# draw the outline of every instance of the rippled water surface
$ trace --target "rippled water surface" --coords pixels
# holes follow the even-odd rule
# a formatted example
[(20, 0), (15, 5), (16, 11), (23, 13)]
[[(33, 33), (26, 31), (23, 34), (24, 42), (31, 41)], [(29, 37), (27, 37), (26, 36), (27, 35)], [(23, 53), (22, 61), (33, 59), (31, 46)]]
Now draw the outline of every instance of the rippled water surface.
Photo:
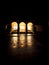
[(41, 59), (38, 59), (42, 57), (42, 51), (43, 53), (42, 49), (43, 51), (43, 46), (40, 40), (39, 41), (39, 36), (37, 36), (33, 34), (10, 34), (4, 37), (2, 38), (4, 39), (0, 39), (0, 45), (1, 53), (0, 58), (1, 56), (1, 61), (5, 61), (4, 60), (8, 62), (13, 62), (22, 61), (20, 62), (25, 61), (32, 61), (33, 63), (33, 60), (37, 61), (38, 60), (39, 61)]

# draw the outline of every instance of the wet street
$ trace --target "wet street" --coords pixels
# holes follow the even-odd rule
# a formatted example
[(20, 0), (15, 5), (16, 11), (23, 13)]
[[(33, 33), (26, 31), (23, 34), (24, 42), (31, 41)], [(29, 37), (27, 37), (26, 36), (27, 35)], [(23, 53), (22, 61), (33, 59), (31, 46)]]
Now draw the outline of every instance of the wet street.
[[(45, 61), (43, 61), (45, 57), (46, 58), (46, 53), (45, 53), (46, 52), (44, 48), (44, 44), (43, 44), (42, 38), (41, 39), (39, 35), (36, 35), (36, 34), (10, 34), (0, 37), (0, 64), (5, 63), (5, 64), (10, 64), (10, 63), (13, 64), (16, 63), (17, 64), (18, 63), (18, 64), (26, 64), (26, 63), (30, 63), (31, 64), (31, 63), (34, 63), (34, 64), (40, 64)], [(41, 37), (43, 37), (41, 36)]]

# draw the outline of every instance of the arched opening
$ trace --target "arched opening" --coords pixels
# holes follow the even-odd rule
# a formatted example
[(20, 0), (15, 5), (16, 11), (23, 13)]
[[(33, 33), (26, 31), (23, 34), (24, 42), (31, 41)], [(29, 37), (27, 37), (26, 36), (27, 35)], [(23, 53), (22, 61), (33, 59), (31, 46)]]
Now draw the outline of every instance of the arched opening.
[(27, 25), (27, 32), (33, 32), (33, 23), (29, 22)]
[(11, 32), (17, 32), (18, 30), (18, 23), (16, 22), (12, 22), (11, 25)]
[(26, 24), (23, 22), (22, 21), (19, 25), (19, 32), (26, 32)]

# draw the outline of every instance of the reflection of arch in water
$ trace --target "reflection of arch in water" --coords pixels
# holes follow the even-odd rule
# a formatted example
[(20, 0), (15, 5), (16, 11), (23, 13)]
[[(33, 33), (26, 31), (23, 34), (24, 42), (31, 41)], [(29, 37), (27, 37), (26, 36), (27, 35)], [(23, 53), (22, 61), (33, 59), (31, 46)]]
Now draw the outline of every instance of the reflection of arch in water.
[(23, 22), (22, 21), (19, 25), (19, 32), (26, 32), (26, 24)]
[(17, 32), (18, 28), (18, 23), (16, 22), (12, 22), (11, 25), (11, 32), (15, 32), (13, 31)]
[(18, 44), (18, 37), (16, 36), (14, 37), (10, 37), (10, 41), (11, 45), (12, 48), (16, 48), (18, 46), (17, 42)]
[(33, 34), (28, 34), (27, 37), (27, 46), (30, 47), (33, 45), (34, 45), (34, 36), (31, 35)]
[(20, 45), (19, 43), (20, 47), (25, 47), (26, 37), (26, 35), (25, 34), (21, 34), (19, 35), (19, 39)]
[(27, 46), (32, 46), (32, 36), (27, 36)]
[(33, 32), (33, 23), (31, 22), (30, 21), (27, 25), (27, 32)]

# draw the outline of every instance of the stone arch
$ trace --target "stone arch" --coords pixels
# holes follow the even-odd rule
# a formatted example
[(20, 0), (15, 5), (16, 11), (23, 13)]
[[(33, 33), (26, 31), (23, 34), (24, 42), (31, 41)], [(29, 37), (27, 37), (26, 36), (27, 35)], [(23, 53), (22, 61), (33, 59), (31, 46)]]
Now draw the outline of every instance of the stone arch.
[(26, 24), (24, 22), (20, 22), (19, 27), (19, 32), (26, 32)]
[(32, 22), (28, 22), (27, 25), (27, 32), (33, 32), (33, 23)]
[(18, 32), (18, 23), (16, 22), (12, 22), (11, 25), (11, 32), (15, 32), (13, 31)]

